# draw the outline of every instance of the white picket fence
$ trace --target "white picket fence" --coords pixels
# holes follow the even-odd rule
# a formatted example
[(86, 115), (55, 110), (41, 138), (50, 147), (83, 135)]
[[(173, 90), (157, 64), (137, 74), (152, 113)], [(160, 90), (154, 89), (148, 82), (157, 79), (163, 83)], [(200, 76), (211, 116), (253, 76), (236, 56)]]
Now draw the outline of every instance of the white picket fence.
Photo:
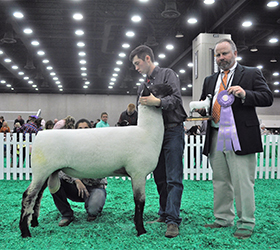
[[(32, 170), (30, 166), (30, 158), (32, 143), (29, 139), (29, 134), (26, 135), (26, 139), (24, 142), (22, 134), (9, 134), (8, 132), (5, 138), (3, 133), (0, 133), (0, 180), (30, 180), (32, 176)], [(212, 180), (212, 171), (208, 158), (200, 153), (203, 148), (205, 137), (200, 135), (187, 137), (185, 138), (184, 165), (184, 179), (188, 180)], [(262, 137), (265, 152), (256, 154), (257, 160), (257, 164), (255, 178), (264, 179), (280, 179), (280, 147), (278, 147), (279, 135), (268, 135)], [(24, 150), (26, 156), (24, 165), (23, 163), (23, 154)], [(33, 142), (36, 136), (32, 133), (32, 140)], [(148, 178), (153, 177), (150, 174)]]

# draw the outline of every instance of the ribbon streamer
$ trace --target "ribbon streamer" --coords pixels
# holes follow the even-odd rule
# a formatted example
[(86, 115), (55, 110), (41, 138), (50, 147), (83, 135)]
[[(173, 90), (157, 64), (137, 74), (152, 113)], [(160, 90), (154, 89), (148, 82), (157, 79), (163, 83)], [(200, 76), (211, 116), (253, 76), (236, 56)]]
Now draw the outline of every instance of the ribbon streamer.
[[(221, 105), (220, 120), (220, 124), (219, 128), (217, 146), (217, 151), (223, 151), (224, 145), (225, 145), (226, 150), (231, 150), (234, 148), (234, 151), (241, 150), (241, 149), (236, 128), (233, 114), (231, 106), (235, 99), (234, 95), (228, 95), (227, 90), (222, 90), (218, 95), (217, 100), (220, 105)], [(233, 148), (232, 147), (233, 144)]]

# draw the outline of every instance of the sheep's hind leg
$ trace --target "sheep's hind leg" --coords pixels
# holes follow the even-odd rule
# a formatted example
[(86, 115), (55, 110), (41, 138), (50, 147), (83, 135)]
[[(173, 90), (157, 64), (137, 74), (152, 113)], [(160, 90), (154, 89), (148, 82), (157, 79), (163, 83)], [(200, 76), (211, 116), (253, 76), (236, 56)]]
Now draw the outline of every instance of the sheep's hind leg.
[[(33, 225), (35, 225), (37, 220), (37, 224), (38, 222), (37, 218), (35, 219), (37, 213), (38, 216), (38, 210), (33, 219), (34, 208), (36, 205), (39, 209), (41, 199), (40, 197), (38, 201), (37, 199), (38, 193), (42, 191), (41, 196), (43, 192), (42, 190), (43, 184), (38, 184), (34, 186), (32, 182), (23, 194), (22, 199), (22, 204), (20, 220), (19, 225), (21, 231), (21, 235), (23, 238), (30, 237), (31, 237), (31, 234), (29, 228), (29, 224), (32, 218), (33, 221)], [(37, 205), (34, 204), (37, 202)]]
[(139, 184), (140, 182), (140, 186), (136, 184), (135, 181), (132, 180), (133, 189), (135, 206), (135, 212), (134, 221), (137, 232), (137, 236), (139, 236), (146, 233), (143, 222), (143, 215), (145, 203), (145, 185), (146, 181), (144, 177), (144, 181), (141, 181), (137, 180), (137, 183)]
[(39, 225), (38, 220), (40, 210), (40, 206), (43, 195), (43, 193), (47, 186), (47, 180), (42, 187), (39, 193), (38, 194), (37, 198), (35, 202), (34, 208), (34, 212), (32, 216), (31, 225), (31, 227), (37, 227)]

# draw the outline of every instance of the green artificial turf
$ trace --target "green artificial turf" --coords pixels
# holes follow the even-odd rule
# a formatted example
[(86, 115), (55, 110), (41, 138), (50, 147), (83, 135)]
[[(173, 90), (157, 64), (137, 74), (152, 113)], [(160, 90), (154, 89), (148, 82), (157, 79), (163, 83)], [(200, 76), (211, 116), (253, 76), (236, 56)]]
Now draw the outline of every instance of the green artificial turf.
[[(0, 180), (0, 186), (1, 190), (0, 203), (0, 249), (51, 249), (73, 249), (77, 250), (84, 249), (168, 249), (280, 249), (280, 180), (271, 179), (267, 180), (256, 180), (255, 188), (256, 192), (256, 225), (254, 233), (250, 239), (244, 240), (235, 239), (232, 235), (236, 228), (209, 229), (202, 226), (206, 223), (213, 222), (213, 190), (211, 181), (184, 181), (184, 190), (181, 209), (182, 222), (179, 236), (171, 239), (164, 237), (166, 227), (165, 223), (145, 224), (147, 233), (138, 237), (133, 223), (134, 205), (130, 180), (108, 178), (107, 199), (101, 216), (91, 223), (86, 221), (87, 216), (82, 203), (70, 202), (75, 213), (75, 220), (67, 227), (62, 228), (58, 226), (60, 215), (53, 202), (48, 189), (45, 190), (41, 205), (41, 210), (39, 220), (39, 226), (35, 228), (30, 228), (33, 237), (22, 239), (18, 228), (20, 214), (22, 194), (30, 182), (26, 181)], [(158, 203), (158, 196), (154, 182), (151, 178), (146, 184), (146, 203), (144, 213), (144, 222), (157, 219)]]

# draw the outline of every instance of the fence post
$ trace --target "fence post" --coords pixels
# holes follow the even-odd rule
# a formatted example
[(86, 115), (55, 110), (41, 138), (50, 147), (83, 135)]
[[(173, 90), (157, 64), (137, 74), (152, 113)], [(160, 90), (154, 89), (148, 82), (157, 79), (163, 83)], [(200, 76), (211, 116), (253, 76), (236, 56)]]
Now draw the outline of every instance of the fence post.
[(0, 180), (4, 179), (4, 133), (0, 133)]

